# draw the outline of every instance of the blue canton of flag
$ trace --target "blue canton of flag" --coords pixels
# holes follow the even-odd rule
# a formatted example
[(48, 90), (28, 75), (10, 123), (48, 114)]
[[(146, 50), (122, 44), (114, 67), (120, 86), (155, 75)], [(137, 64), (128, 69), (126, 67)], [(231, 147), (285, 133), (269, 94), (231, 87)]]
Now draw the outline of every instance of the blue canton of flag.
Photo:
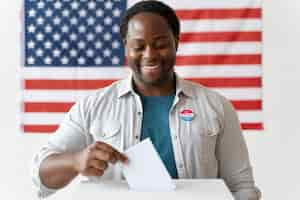
[(59, 1), (45, 0), (25, 0), (25, 66), (29, 67), (34, 66), (51, 66), (56, 67), (65, 66), (119, 66), (124, 64), (124, 50), (121, 39), (119, 35), (119, 21), (126, 8), (126, 1), (122, 0), (117, 1), (89, 0), (63, 0)]

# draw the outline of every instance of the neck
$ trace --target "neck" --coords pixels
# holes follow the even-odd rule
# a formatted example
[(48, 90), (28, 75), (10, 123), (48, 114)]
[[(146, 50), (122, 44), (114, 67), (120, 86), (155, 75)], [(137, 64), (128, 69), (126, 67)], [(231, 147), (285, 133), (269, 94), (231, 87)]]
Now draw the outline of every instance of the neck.
[(141, 84), (135, 81), (133, 82), (135, 82), (134, 86), (136, 91), (140, 94), (144, 95), (145, 96), (167, 96), (173, 94), (175, 90), (175, 81), (174, 76), (172, 79), (166, 82), (161, 85), (155, 85), (145, 84)]

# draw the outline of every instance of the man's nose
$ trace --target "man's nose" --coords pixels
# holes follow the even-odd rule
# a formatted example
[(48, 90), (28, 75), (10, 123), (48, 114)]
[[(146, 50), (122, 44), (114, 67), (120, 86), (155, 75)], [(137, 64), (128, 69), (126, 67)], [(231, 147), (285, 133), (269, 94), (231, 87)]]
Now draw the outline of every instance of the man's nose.
[(150, 60), (157, 57), (157, 53), (158, 53), (156, 49), (150, 46), (146, 46), (146, 47), (143, 53), (143, 58), (150, 59)]

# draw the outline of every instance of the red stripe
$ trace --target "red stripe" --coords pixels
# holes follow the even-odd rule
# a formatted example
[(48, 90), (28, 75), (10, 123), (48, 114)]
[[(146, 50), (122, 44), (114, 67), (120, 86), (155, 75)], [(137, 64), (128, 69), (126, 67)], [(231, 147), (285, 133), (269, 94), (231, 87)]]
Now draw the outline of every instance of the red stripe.
[(261, 14), (261, 8), (242, 8), (238, 9), (204, 9), (176, 10), (176, 14), (181, 20), (200, 19), (260, 19), (262, 15)]
[(24, 112), (47, 112), (51, 113), (56, 112), (64, 112), (62, 113), (68, 112), (71, 107), (74, 103), (75, 102), (63, 102), (65, 103), (59, 102), (24, 102)]
[[(24, 111), (27, 112), (45, 112), (54, 113), (52, 112), (58, 113), (62, 112), (63, 113), (68, 112), (71, 107), (74, 103), (75, 102), (60, 102), (62, 103), (56, 102), (24, 102)], [(234, 100), (232, 101), (231, 101), (236, 110), (261, 110), (262, 106), (262, 101), (260, 100), (252, 100), (238, 101)], [(185, 113), (189, 113), (189, 110), (185, 110)]]
[(248, 32), (203, 32), (197, 33), (199, 32), (191, 33), (182, 33), (180, 36), (180, 42), (184, 43), (187, 42), (258, 42), (262, 41), (262, 36), (261, 32), (257, 31), (250, 32), (246, 31)]
[[(100, 88), (106, 86), (110, 83), (114, 82), (116, 80), (25, 80), (24, 87), (28, 90), (38, 90), (42, 89), (51, 90), (92, 90)], [(240, 87), (261, 87), (261, 77), (254, 77), (252, 78), (190, 78), (186, 79), (199, 83), (208, 87), (217, 87), (226, 88), (235, 87), (239, 88)]]
[(264, 128), (263, 129), (263, 124), (261, 123), (241, 123), (241, 128), (244, 130), (263, 130)]
[[(54, 133), (59, 126), (60, 125), (23, 125), (23, 131), (26, 133), (48, 133), (46, 134)], [(261, 123), (241, 123), (241, 128), (244, 130), (263, 130), (263, 124)]]
[(24, 125), (22, 126), (23, 132), (28, 133), (52, 133), (56, 131), (56, 129), (60, 126), (58, 125)]
[(262, 101), (260, 100), (244, 100), (236, 101), (238, 100), (235, 100), (231, 101), (231, 102), (236, 110), (261, 110), (262, 108)]
[(230, 64), (234, 65), (251, 64), (261, 64), (261, 55), (257, 54), (252, 54), (254, 55), (213, 55), (193, 56), (177, 56), (176, 61), (176, 65), (180, 66), (183, 65), (219, 65)]
[(229, 88), (235, 88), (252, 87), (250, 88), (257, 87), (261, 87), (262, 85), (261, 77), (255, 77), (251, 78), (200, 78), (192, 78), (186, 79), (198, 83), (208, 87)]

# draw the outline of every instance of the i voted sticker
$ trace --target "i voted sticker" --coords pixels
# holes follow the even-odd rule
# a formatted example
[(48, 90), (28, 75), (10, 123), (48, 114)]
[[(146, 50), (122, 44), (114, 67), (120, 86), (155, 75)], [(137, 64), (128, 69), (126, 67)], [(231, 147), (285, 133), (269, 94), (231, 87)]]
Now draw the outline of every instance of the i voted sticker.
[(180, 114), (180, 118), (185, 121), (192, 121), (195, 115), (196, 114), (194, 114), (192, 109), (185, 109), (181, 111)]

